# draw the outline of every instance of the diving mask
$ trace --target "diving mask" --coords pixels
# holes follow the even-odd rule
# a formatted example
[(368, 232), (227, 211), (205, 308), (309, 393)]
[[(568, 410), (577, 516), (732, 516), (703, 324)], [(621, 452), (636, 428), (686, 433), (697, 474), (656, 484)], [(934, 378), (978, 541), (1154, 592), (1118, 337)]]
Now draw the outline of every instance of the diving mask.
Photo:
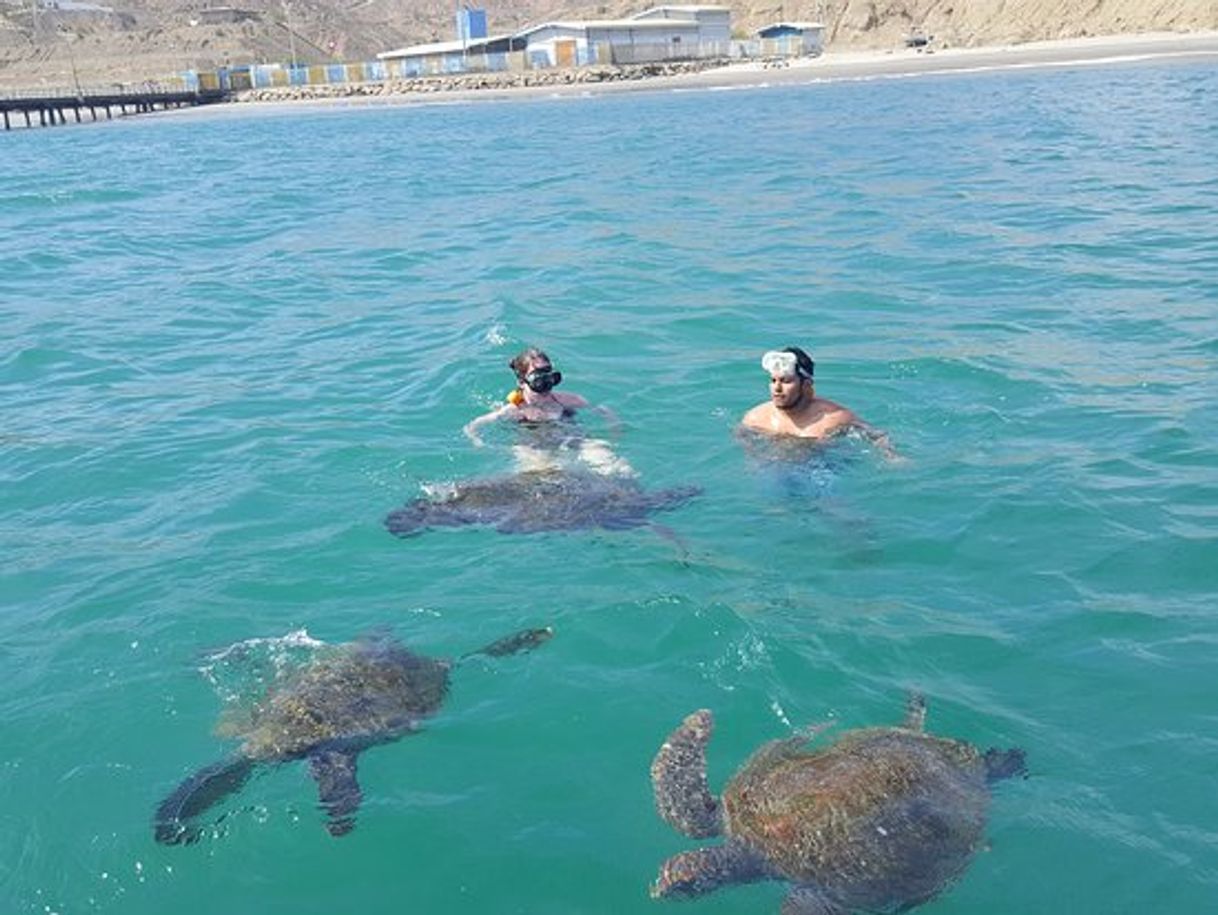
[(550, 368), (545, 369), (535, 369), (524, 376), (522, 380), (530, 389), (539, 394), (547, 393), (562, 381), (562, 373)]
[(811, 380), (811, 374), (801, 367), (795, 353), (783, 350), (766, 352), (761, 359), (761, 366), (771, 377), (778, 378), (802, 377)]

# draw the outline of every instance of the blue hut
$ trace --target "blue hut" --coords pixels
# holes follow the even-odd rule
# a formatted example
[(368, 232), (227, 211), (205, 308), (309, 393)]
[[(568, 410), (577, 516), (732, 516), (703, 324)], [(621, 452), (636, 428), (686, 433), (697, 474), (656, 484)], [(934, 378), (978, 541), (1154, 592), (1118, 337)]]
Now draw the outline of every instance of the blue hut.
[(758, 30), (757, 35), (764, 41), (774, 41), (776, 53), (792, 56), (818, 56), (823, 52), (825, 25), (817, 22), (778, 22)]

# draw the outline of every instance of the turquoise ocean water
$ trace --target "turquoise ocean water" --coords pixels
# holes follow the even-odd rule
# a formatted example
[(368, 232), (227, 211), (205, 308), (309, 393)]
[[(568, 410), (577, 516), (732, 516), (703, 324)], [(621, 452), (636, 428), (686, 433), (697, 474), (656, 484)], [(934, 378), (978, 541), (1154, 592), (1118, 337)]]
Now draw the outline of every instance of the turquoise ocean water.
[[(0, 911), (18, 913), (646, 913), (673, 907), (646, 897), (660, 860), (695, 843), (665, 827), (652, 810), (648, 763), (669, 729), (695, 707), (717, 713), (709, 774), (718, 786), (757, 744), (813, 722), (837, 721), (837, 729), (898, 720), (908, 688), (926, 692), (934, 731), (1027, 751), (1032, 777), (1000, 787), (990, 813), (990, 847), (927, 913), (1211, 912), (1218, 887), (1218, 78), (1213, 66), (1144, 64), (750, 89), (330, 111), (249, 109), (4, 135), (0, 209), (0, 556)], [(280, 666), (383, 625), (427, 654), (453, 656), (520, 627), (549, 624), (557, 636), (534, 654), (461, 665), (445, 707), (421, 733), (362, 755), (363, 809), (350, 837), (328, 837), (303, 765), (271, 769), (223, 807), (224, 819), (193, 847), (155, 845), (151, 811), (179, 780), (231, 747), (211, 732), (218, 713)], [(704, 495), (662, 519), (686, 546), (651, 530), (510, 536), (475, 528), (393, 539), (381, 518), (426, 486), (509, 469), (509, 429), (472, 448), (460, 426), (501, 399), (512, 380), (504, 363), (526, 342), (547, 347), (571, 389), (618, 412), (620, 430), (586, 419), (654, 487), (696, 483)], [(819, 390), (888, 430), (907, 462), (891, 466), (854, 442), (807, 461), (748, 453), (732, 433), (740, 413), (767, 395), (760, 352), (798, 341), (817, 356)], [(777, 912), (782, 888), (758, 883), (687, 904), (689, 913)]]

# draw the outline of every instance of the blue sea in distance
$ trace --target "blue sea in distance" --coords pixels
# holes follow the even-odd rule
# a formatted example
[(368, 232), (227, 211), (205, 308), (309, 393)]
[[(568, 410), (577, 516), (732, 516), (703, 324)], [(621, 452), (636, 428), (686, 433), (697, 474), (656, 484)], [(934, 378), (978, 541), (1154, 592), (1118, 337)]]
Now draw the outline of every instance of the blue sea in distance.
[[(935, 733), (1026, 750), (1031, 776), (996, 788), (984, 850), (926, 913), (1212, 912), (1218, 883), (1218, 71), (1212, 65), (1150, 63), (707, 91), (331, 109), (238, 108), (0, 136), (0, 404), (0, 911), (7, 913), (663, 913), (646, 891), (663, 858), (694, 846), (655, 815), (647, 771), (657, 747), (686, 713), (705, 706), (717, 715), (708, 776), (717, 789), (760, 743), (826, 721), (834, 732), (900, 720), (907, 690), (925, 692)], [(152, 810), (188, 774), (234, 749), (212, 731), (218, 717), (328, 644), (386, 630), (426, 655), (451, 658), (521, 627), (548, 625), (556, 636), (534, 653), (459, 664), (444, 708), (418, 733), (360, 756), (364, 802), (353, 834), (330, 838), (303, 763), (271, 767), (218, 809), (198, 844), (166, 848), (153, 842)], [(475, 449), (460, 430), (510, 389), (509, 357), (530, 342), (550, 351), (568, 389), (616, 411), (619, 428), (589, 414), (580, 423), (632, 464), (645, 488), (697, 484), (701, 497), (656, 519), (668, 528), (514, 535), (470, 527), (395, 539), (381, 525), (391, 509), (450, 482), (509, 471), (515, 430), (492, 429)], [(741, 413), (768, 395), (760, 353), (795, 342), (814, 352), (819, 390), (887, 431), (905, 460), (891, 464), (857, 441), (811, 455), (751, 448), (733, 433)], [(722, 890), (683, 907), (690, 914), (777, 912), (783, 887), (762, 883)]]

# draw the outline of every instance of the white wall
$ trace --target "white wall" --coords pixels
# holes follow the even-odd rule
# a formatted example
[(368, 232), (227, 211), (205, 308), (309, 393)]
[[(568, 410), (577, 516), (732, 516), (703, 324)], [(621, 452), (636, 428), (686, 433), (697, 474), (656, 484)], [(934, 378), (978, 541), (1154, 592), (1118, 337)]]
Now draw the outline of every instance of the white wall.
[(588, 51), (588, 33), (586, 29), (560, 26), (548, 26), (528, 35), (526, 53), (531, 59), (535, 52), (544, 52), (548, 58), (550, 67), (557, 65), (557, 56), (555, 45), (556, 41), (564, 41), (575, 40), (578, 54), (585, 55)]
[(653, 49), (652, 53), (642, 54), (645, 60), (663, 59), (663, 50), (682, 47), (696, 48), (700, 40), (705, 40), (696, 21), (676, 22), (665, 28), (631, 28), (627, 22), (610, 26), (591, 26), (581, 29), (558, 25), (542, 28), (528, 35), (527, 53), (531, 56), (537, 52), (544, 52), (551, 66), (557, 65), (556, 42), (575, 40), (578, 53), (586, 59), (590, 47), (610, 45), (628, 50), (632, 48)]
[(673, 7), (657, 7), (636, 15), (634, 19), (643, 20), (661, 18), (690, 20), (698, 23), (701, 28), (701, 40), (706, 42), (727, 41), (731, 38), (731, 11), (726, 9), (722, 10), (706, 9), (680, 9)]

